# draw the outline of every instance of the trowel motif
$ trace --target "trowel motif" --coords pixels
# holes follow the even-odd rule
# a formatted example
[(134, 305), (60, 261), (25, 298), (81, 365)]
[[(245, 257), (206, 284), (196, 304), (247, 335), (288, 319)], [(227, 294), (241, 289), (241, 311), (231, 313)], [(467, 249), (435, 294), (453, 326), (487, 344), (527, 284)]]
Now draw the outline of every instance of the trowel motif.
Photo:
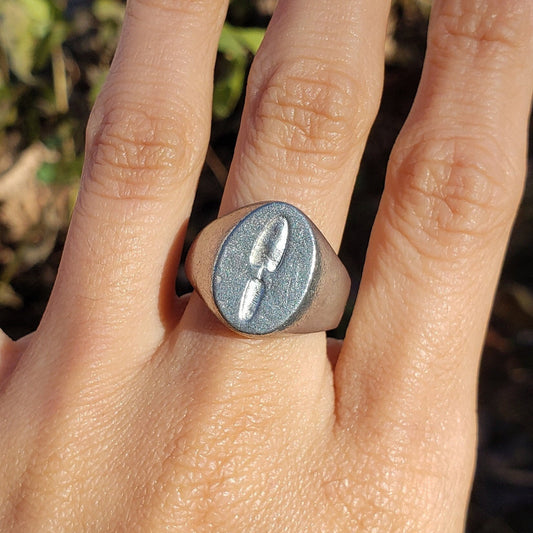
[(289, 227), (287, 219), (282, 216), (277, 216), (270, 221), (263, 229), (257, 238), (252, 248), (249, 258), (249, 263), (252, 268), (252, 277), (247, 282), (245, 288), (241, 297), (238, 316), (240, 320), (247, 321), (251, 319), (255, 314), (265, 294), (265, 289), (264, 274), (265, 270), (271, 273), (277, 269), (282, 259), (287, 246)]

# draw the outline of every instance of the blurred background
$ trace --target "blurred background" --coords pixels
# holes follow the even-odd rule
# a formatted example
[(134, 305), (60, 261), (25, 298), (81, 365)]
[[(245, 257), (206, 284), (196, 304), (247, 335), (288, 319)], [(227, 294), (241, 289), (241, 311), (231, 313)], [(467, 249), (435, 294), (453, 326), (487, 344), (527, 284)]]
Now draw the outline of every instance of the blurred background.
[[(90, 109), (104, 81), (115, 49), (125, 7), (121, 0), (0, 0), (0, 327), (16, 339), (36, 328), (53, 284), (77, 190), (84, 153), (84, 131)], [(480, 422), (478, 463), (468, 518), (467, 532), (533, 533), (533, 227), (532, 138), (531, 134), (528, 184), (510, 244), (494, 306), (480, 372), (479, 415)], [(345, 319), (334, 335), (342, 337), (356, 294), (368, 239), (382, 189), (388, 154), (413, 101), (423, 61), (427, 22), (432, 0), (393, 0), (386, 46), (386, 65), (383, 101), (362, 162), (348, 222), (351, 231), (346, 235), (340, 254), (353, 276), (354, 284)], [(205, 224), (215, 218), (233, 151), (243, 103), (243, 89), (250, 64), (261, 40), (277, 0), (232, 0), (219, 46), (215, 77), (212, 135), (187, 237), (187, 245)], [(190, 289), (181, 267), (175, 287), (180, 294)]]

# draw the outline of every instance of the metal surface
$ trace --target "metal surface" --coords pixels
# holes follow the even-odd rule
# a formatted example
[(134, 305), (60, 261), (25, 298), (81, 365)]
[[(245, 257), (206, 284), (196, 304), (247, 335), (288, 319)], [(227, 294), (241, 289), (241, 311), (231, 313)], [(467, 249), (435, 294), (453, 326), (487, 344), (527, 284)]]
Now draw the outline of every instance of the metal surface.
[(292, 205), (281, 202), (269, 202), (246, 207), (213, 222), (199, 236), (191, 248), (186, 265), (187, 273), (191, 282), (214, 313), (230, 328), (242, 334), (252, 336), (283, 332), (307, 332), (335, 328), (341, 317), (350, 286), (349, 277), (344, 267), (321, 233), (305, 214)]
[(284, 329), (294, 322), (304, 310), (313, 290), (313, 279), (317, 265), (317, 246), (309, 221), (301, 212), (291, 205), (277, 202), (261, 206), (244, 217), (233, 229), (221, 245), (213, 272), (213, 295), (215, 304), (223, 317), (233, 328), (244, 333), (255, 335), (265, 334)]

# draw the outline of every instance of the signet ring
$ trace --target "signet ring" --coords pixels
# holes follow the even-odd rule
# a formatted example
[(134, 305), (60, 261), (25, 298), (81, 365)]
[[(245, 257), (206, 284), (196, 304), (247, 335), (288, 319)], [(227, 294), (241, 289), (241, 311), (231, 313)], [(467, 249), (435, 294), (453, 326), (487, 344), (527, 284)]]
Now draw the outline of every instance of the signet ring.
[(342, 316), (350, 288), (350, 280), (348, 272), (324, 236), (303, 212), (291, 204), (275, 201), (246, 206), (216, 220), (203, 229), (192, 244), (186, 260), (186, 273), (190, 282), (210, 309), (228, 328), (246, 336), (325, 331), (336, 328)]

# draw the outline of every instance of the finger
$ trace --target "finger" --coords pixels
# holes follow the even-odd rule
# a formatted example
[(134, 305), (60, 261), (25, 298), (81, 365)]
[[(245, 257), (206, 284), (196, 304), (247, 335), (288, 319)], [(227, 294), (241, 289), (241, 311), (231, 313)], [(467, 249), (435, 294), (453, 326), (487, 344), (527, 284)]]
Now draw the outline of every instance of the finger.
[(52, 328), (55, 334), (72, 332), (64, 324), (76, 324), (76, 335), (85, 327), (88, 338), (97, 338), (100, 346), (118, 341), (127, 353), (129, 347), (139, 352), (158, 344), (165, 330), (172, 325), (175, 271), (181, 250), (185, 227), (208, 142), (212, 93), (212, 75), (219, 33), (223, 22), (226, 5), (225, 0), (132, 0), (128, 5), (120, 42), (107, 82), (94, 108), (87, 130), (87, 155), (80, 191), (55, 288), (41, 328)]
[[(388, 2), (334, 0), (280, 0), (250, 75), (245, 108), (233, 163), (224, 194), (221, 214), (253, 202), (276, 199), (294, 203), (310, 215), (334, 246), (338, 245), (363, 144), (377, 109), (382, 81), (384, 39)], [(262, 403), (249, 402), (252, 412), (267, 411), (284, 421), (288, 413), (300, 412), (309, 427), (322, 427), (331, 420), (333, 405), (331, 366), (326, 356), (325, 334), (292, 335), (279, 339), (266, 338), (252, 343), (229, 332), (205, 313), (197, 295), (193, 295), (180, 326), (187, 327), (203, 315), (202, 328), (213, 338), (223, 339), (224, 345), (211, 340), (209, 349), (202, 345), (202, 353), (191, 355), (191, 366), (201, 359), (202, 378), (197, 378), (198, 383), (205, 383), (209, 374), (235, 391), (241, 391), (241, 397), (235, 396), (233, 406), (240, 412), (251, 394)], [(292, 419), (290, 424), (295, 432), (299, 423)], [(224, 403), (229, 413), (231, 405)]]
[(385, 31), (389, 2), (370, 0), (281, 0), (252, 67), (247, 90), (247, 97), (234, 159), (227, 182), (221, 209), (223, 214), (250, 203), (267, 200), (282, 200), (295, 204), (311, 217), (336, 249), (339, 245), (354, 182), (365, 141), (378, 108), (382, 85)]
[[(417, 446), (427, 445), (427, 437), (451, 443), (457, 435), (470, 435), (471, 444), (478, 360), (500, 267), (524, 183), (527, 124), (533, 83), (533, 6), (529, 0), (441, 0), (434, 3), (428, 37), (427, 55), (419, 90), (409, 118), (395, 146), (389, 166), (385, 189), (374, 227), (353, 319), (336, 369), (340, 420), (352, 425), (359, 416), (375, 422), (377, 416), (423, 430), (424, 438), (417, 441)], [(462, 439), (455, 439), (458, 469), (464, 452)]]

